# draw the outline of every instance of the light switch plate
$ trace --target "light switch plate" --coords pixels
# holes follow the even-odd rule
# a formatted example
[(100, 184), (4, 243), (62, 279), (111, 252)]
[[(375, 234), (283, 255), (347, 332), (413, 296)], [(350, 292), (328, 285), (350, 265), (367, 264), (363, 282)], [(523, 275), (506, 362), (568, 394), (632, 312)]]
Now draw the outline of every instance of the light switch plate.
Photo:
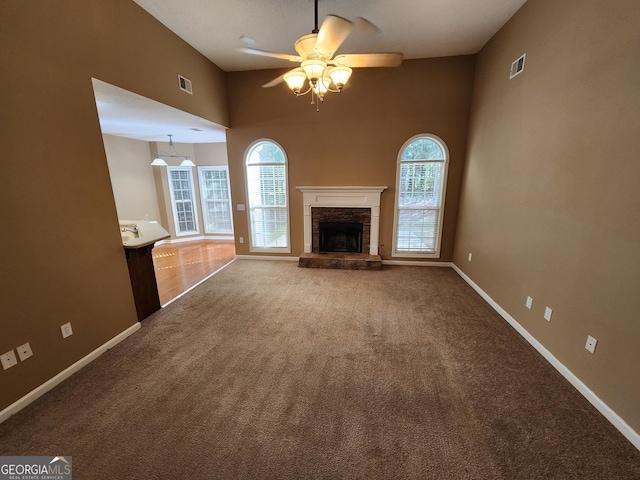
[(552, 316), (552, 309), (548, 307), (546, 307), (544, 315), (544, 318), (548, 321), (550, 321)]
[(528, 296), (527, 297), (526, 302), (525, 307), (526, 305), (526, 308), (530, 309), (532, 308), (532, 304), (533, 300), (532, 297)]

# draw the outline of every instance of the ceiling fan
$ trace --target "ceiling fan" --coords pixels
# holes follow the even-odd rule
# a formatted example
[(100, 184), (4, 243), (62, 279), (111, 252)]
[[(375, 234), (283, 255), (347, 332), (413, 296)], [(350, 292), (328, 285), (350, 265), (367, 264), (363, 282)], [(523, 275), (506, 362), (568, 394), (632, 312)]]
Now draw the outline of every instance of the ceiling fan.
[[(312, 94), (312, 104), (316, 103), (315, 98), (322, 102), (327, 92), (341, 92), (352, 74), (352, 68), (381, 67), (398, 67), (402, 62), (402, 53), (341, 54), (334, 57), (335, 53), (351, 32), (354, 26), (354, 22), (335, 15), (328, 15), (318, 30), (318, 0), (315, 0), (315, 27), (311, 34), (305, 35), (297, 39), (294, 46), (297, 55), (277, 53), (246, 47), (238, 47), (240, 51), (251, 54), (287, 60), (301, 65), (266, 83), (263, 87), (272, 87), (284, 81), (297, 97), (308, 93)], [(378, 29), (374, 25), (364, 19), (359, 18), (355, 25), (365, 26), (369, 31)], [(308, 87), (304, 92), (303, 89), (308, 79)]]

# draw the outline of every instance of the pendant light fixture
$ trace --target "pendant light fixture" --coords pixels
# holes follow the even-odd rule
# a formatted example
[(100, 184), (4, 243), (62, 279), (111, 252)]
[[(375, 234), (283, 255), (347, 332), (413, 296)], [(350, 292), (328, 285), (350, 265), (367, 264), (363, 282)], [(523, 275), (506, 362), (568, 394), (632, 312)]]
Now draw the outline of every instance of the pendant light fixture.
[(180, 164), (180, 166), (191, 167), (196, 167), (195, 163), (191, 160), (189, 155), (185, 155), (179, 154), (176, 150), (172, 140), (172, 135), (168, 133), (169, 139), (169, 153), (162, 152), (158, 152), (158, 153), (151, 164), (153, 166), (169, 166), (163, 158), (180, 158), (184, 160)]

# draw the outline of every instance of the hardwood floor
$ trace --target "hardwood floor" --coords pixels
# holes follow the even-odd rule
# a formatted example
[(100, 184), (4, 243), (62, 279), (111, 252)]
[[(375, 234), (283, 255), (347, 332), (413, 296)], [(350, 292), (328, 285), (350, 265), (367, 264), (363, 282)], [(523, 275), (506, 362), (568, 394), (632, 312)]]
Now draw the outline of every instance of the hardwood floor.
[(218, 241), (206, 240), (175, 244), (160, 245), (154, 248), (152, 252), (156, 277), (161, 305), (165, 304), (231, 261), (235, 255), (234, 241)]

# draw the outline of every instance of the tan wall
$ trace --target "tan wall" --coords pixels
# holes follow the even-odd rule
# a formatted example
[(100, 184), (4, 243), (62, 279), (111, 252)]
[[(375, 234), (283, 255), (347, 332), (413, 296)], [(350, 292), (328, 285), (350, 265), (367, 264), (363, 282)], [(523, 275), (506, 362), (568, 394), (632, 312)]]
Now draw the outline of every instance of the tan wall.
[(198, 166), (228, 166), (227, 147), (225, 142), (221, 142), (217, 143), (194, 144), (195, 154), (198, 160), (197, 163)]
[(431, 133), (443, 139), (448, 146), (451, 158), (449, 170), (441, 261), (451, 261), (455, 234), (459, 193), (466, 147), (467, 127), (473, 79), (474, 56), (405, 61), (400, 68), (356, 69), (348, 86), (341, 94), (328, 94), (318, 113), (311, 104), (309, 96), (297, 98), (283, 84), (266, 90), (260, 86), (280, 74), (281, 70), (228, 73), (228, 84), (232, 128), (227, 131), (227, 140), (236, 238), (243, 236), (246, 240), (244, 244), (236, 243), (237, 254), (249, 254), (247, 213), (235, 210), (237, 204), (246, 204), (243, 161), (245, 152), (253, 141), (263, 138), (273, 139), (282, 146), (288, 156), (292, 255), (297, 257), (303, 250), (303, 215), (302, 194), (294, 187), (306, 185), (388, 185), (388, 189), (383, 192), (381, 208), (380, 254), (385, 258), (390, 258), (392, 246), (393, 218), (397, 156), (404, 142), (416, 134)]
[[(468, 154), (454, 262), (635, 430), (640, 433), (640, 324), (638, 320), (640, 273), (640, 163), (638, 159), (638, 127), (640, 123), (640, 56), (640, 2), (632, 1), (530, 0), (478, 55)], [(526, 52), (525, 71), (510, 81), (508, 77), (511, 62)], [(598, 339), (595, 356), (584, 350), (587, 334)], [(554, 310), (551, 322), (542, 319), (546, 305)], [(525, 308), (527, 294), (534, 298), (532, 311)], [(469, 252), (474, 253), (471, 263), (466, 259)]]
[[(29, 341), (35, 355), (7, 371), (0, 371), (0, 409), (7, 406), (137, 322), (126, 263), (117, 224), (117, 217), (91, 81), (93, 77), (223, 125), (228, 125), (226, 98), (223, 73), (130, 0), (70, 0), (63, 2), (26, 2), (22, 0), (0, 1), (0, 56), (2, 63), (0, 78), (1, 131), (4, 162), (0, 217), (9, 235), (1, 235), (2, 267), (0, 295), (0, 352), (5, 352)], [(179, 91), (176, 77), (178, 72), (193, 80), (194, 96)], [(63, 341), (59, 326), (71, 320), (75, 334)]]
[(104, 144), (118, 217), (121, 220), (147, 220), (160, 221), (160, 215), (158, 205), (158, 198), (155, 185), (153, 171), (150, 165), (150, 150), (148, 142), (110, 135), (103, 135)]

